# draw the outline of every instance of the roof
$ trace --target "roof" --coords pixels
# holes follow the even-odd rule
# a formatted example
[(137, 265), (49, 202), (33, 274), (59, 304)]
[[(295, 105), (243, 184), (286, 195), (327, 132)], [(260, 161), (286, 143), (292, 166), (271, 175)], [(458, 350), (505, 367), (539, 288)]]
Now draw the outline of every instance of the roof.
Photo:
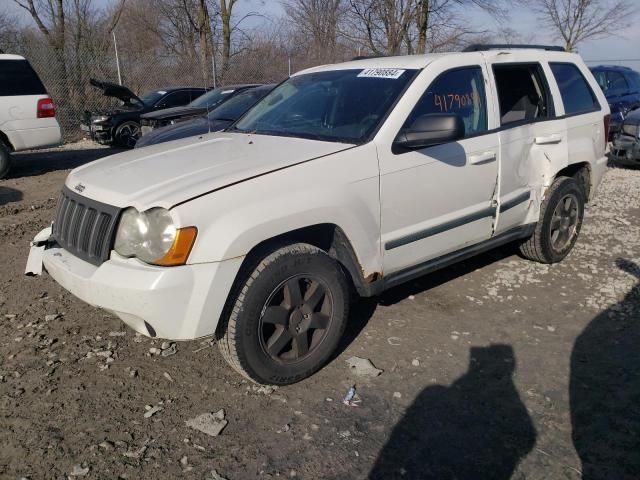
[(621, 70), (628, 71), (632, 70), (630, 67), (618, 65), (596, 65), (598, 66), (589, 67), (591, 71), (592, 70)]
[[(324, 65), (303, 70), (294, 74), (297, 75), (323, 71), (374, 68), (413, 69), (422, 69), (431, 63), (440, 58), (448, 56), (467, 56), (476, 58), (479, 54), (489, 58), (495, 56), (503, 54), (505, 52), (522, 54), (523, 53), (529, 52), (537, 58), (539, 58), (542, 50), (534, 45), (526, 46), (517, 45), (512, 48), (507, 47), (480, 51), (462, 52), (450, 52), (413, 55), (396, 56), (364, 57), (342, 63)], [(542, 53), (552, 58), (558, 58), (558, 56), (571, 56), (577, 54), (561, 51), (551, 51), (548, 49)]]
[(21, 56), (12, 54), (0, 54), (0, 60), (25, 60), (25, 58)]
[[(333, 64), (328, 64), (310, 68), (296, 73), (295, 75), (321, 71), (356, 69), (375, 68), (390, 68), (413, 69), (422, 69), (437, 58), (447, 55), (451, 55), (454, 53), (439, 53), (437, 54), (415, 55), (373, 57)], [(469, 55), (458, 52), (454, 54), (463, 55)]]

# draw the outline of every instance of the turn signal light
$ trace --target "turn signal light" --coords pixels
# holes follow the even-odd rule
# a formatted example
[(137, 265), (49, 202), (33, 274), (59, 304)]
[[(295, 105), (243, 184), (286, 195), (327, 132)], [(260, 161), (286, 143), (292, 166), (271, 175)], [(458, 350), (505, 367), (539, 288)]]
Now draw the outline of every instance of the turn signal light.
[(197, 227), (187, 227), (178, 229), (173, 244), (165, 255), (153, 263), (160, 266), (171, 266), (184, 265), (186, 262), (194, 244), (197, 234)]

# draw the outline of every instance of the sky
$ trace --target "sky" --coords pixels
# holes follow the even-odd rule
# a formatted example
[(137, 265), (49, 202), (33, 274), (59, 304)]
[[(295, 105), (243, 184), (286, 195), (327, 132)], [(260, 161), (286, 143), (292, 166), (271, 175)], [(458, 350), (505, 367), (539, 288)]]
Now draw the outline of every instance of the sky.
[[(579, 46), (579, 52), (588, 64), (609, 63), (625, 65), (640, 71), (640, 22), (636, 22), (636, 25), (622, 31), (618, 35), (599, 40), (589, 40)], [(513, 7), (508, 23), (509, 27), (517, 31), (525, 38), (531, 38), (535, 43), (546, 44), (562, 44), (558, 40), (553, 38), (549, 33), (540, 28), (538, 19), (524, 7)], [(252, 11), (258, 12), (266, 16), (282, 16), (284, 12), (279, 0), (240, 0), (236, 6), (238, 17)], [(475, 27), (479, 30), (497, 30), (501, 27), (495, 20), (485, 13), (479, 12), (473, 15)], [(0, 0), (0, 8), (5, 8), (20, 15), (25, 22), (30, 20), (28, 14), (14, 4), (13, 0)], [(93, 0), (97, 6), (105, 6), (117, 0)], [(252, 22), (259, 22), (264, 20), (254, 17)]]

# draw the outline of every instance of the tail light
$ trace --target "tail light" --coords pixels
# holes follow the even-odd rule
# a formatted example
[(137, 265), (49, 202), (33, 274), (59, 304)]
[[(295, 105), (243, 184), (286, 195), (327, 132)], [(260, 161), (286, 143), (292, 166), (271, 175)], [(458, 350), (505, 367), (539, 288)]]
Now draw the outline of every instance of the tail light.
[(52, 98), (44, 98), (38, 100), (37, 107), (37, 118), (48, 118), (55, 117), (56, 112), (54, 104)]
[(605, 149), (607, 146), (609, 137), (610, 123), (610, 114), (608, 114), (604, 116), (604, 135)]

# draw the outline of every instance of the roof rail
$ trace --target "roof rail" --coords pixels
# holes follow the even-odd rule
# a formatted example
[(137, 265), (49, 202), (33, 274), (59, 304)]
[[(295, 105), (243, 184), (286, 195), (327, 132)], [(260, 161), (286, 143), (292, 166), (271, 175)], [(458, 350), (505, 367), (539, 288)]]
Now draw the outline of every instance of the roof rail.
[(472, 44), (465, 48), (462, 52), (470, 52), (485, 51), (499, 49), (535, 49), (551, 51), (556, 51), (563, 52), (566, 50), (562, 47), (558, 46), (541, 45), (529, 44)]
[(352, 58), (351, 61), (364, 60), (368, 59), (383, 58), (388, 56), (386, 55), (360, 55)]

